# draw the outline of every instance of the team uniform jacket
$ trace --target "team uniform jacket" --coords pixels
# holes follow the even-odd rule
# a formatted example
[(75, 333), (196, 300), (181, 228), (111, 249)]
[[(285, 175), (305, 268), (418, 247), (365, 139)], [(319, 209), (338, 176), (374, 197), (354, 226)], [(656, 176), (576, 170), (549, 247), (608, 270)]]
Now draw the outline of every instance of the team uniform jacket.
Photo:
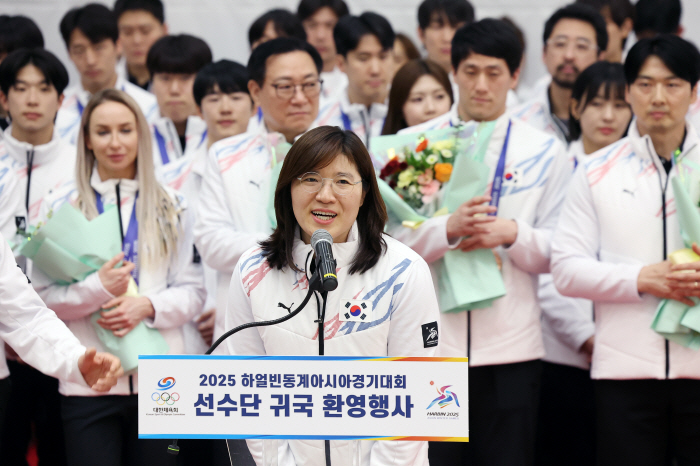
[(339, 94), (343, 93), (346, 88), (348, 83), (348, 79), (346, 74), (341, 71), (336, 66), (331, 72), (321, 72), (320, 79), (323, 80), (321, 98), (324, 99), (336, 100)]
[[(82, 88), (82, 84), (78, 84), (67, 89), (64, 93), (64, 100), (57, 114), (55, 126), (59, 136), (74, 145), (76, 144), (80, 126), (83, 111), (91, 97), (90, 93)], [(118, 76), (114, 88), (125, 92), (136, 101), (149, 123), (152, 122), (159, 117), (159, 110), (155, 96), (148, 92)]]
[[(594, 335), (593, 310), (593, 303), (589, 300), (562, 296), (556, 289), (551, 274), (540, 274), (539, 279), (538, 297), (542, 311), (542, 324), (543, 340), (546, 354), (543, 359), (548, 362), (576, 367), (587, 370), (591, 367), (587, 356), (579, 350), (586, 340)], [(568, 157), (571, 162), (583, 163), (585, 155), (581, 141), (572, 141), (568, 149)]]
[[(184, 157), (186, 158), (191, 155), (199, 151), (203, 147), (206, 151), (207, 139), (207, 127), (205, 122), (198, 116), (190, 116), (187, 120), (185, 136), (186, 138), (186, 146), (183, 151), (175, 126), (171, 119), (167, 117), (160, 117), (151, 125), (152, 137), (153, 141), (154, 163), (156, 167), (166, 165)], [(191, 200), (187, 197), (188, 202)]]
[[(516, 220), (518, 231), (516, 241), (509, 248), (501, 247), (495, 248), (502, 261), (502, 274), (507, 294), (496, 300), (491, 307), (467, 312), (442, 314), (442, 332), (439, 352), (441, 356), (461, 357), (468, 356), (472, 366), (503, 364), (532, 360), (544, 357), (540, 320), (540, 309), (537, 298), (537, 274), (549, 272), (551, 238), (563, 200), (565, 184), (571, 175), (572, 167), (568, 162), (562, 144), (555, 138), (540, 132), (526, 124), (505, 114), (497, 120), (484, 161), (490, 168), (489, 180), (493, 180), (497, 163), (503, 147), (509, 121), (512, 125), (506, 156), (503, 185), (498, 213), (498, 217)], [(388, 233), (417, 251), (429, 264), (443, 257), (446, 251), (457, 246), (457, 242), (449, 244), (446, 234), (447, 215), (428, 219), (415, 230), (404, 227), (390, 216)], [(420, 125), (403, 130), (404, 133), (417, 128), (419, 132), (431, 129), (428, 123), (434, 122), (436, 127), (450, 125), (457, 117), (454, 111)], [(433, 268), (433, 276), (437, 285), (437, 271)], [(490, 182), (485, 194), (491, 193)]]
[[(25, 216), (24, 199), (18, 178), (10, 166), (0, 160), (0, 233), (7, 241), (14, 241), (17, 228), (17, 219)], [(2, 349), (0, 349), (0, 357), (2, 354)]]
[[(357, 225), (355, 223), (346, 243), (335, 243), (332, 247), (337, 264), (339, 288), (328, 294), (324, 330), (325, 354), (337, 356), (420, 356), (425, 357), (434, 356), (437, 345), (425, 347), (421, 325), (434, 323), (437, 329), (440, 318), (435, 293), (425, 284), (431, 281), (429, 267), (416, 253), (392, 238), (385, 236), (387, 250), (372, 269), (364, 273), (349, 275), (349, 269), (358, 247)], [(276, 306), (278, 301), (284, 304), (301, 303), (308, 290), (307, 273), (271, 269), (256, 246), (242, 255), (232, 277), (225, 320), (228, 329), (245, 323), (279, 318), (288, 312)], [(229, 354), (254, 355), (318, 355), (318, 325), (315, 321), (315, 299), (309, 301), (310, 310), (282, 324), (246, 330), (225, 341)], [(362, 465), (428, 465), (426, 442), (362, 442)], [(287, 442), (280, 450), (279, 466), (325, 465), (323, 441), (300, 440)], [(297, 236), (293, 250), (294, 263), (302, 270), (307, 270), (307, 265), (313, 258), (311, 246), (303, 243)], [(348, 321), (345, 304), (350, 301), (367, 305), (368, 318), (364, 321)], [(262, 464), (260, 442), (254, 441), (248, 444), (257, 463)], [(331, 441), (332, 459), (348, 446), (349, 442)]]
[(545, 86), (536, 88), (530, 100), (516, 106), (509, 111), (512, 117), (519, 119), (538, 129), (556, 137), (565, 144), (567, 144), (567, 136), (558, 125), (555, 121), (552, 113), (549, 96), (549, 86)]
[[(147, 325), (160, 331), (168, 345), (170, 354), (182, 354), (184, 350), (182, 327), (201, 311), (205, 296), (202, 280), (201, 264), (193, 264), (192, 213), (184, 204), (183, 198), (170, 191), (171, 196), (179, 202), (182, 209), (179, 216), (181, 229), (176, 254), (166, 263), (149, 265), (141, 263), (139, 278), (139, 294), (149, 298), (155, 310), (155, 318), (143, 320)], [(56, 285), (39, 270), (35, 270), (35, 287), (42, 298), (68, 326), (75, 336), (86, 346), (94, 346), (100, 351), (105, 351), (90, 321), (91, 314), (100, 309), (103, 304), (114, 297), (103, 286), (97, 273), (90, 274), (85, 280), (66, 286)], [(119, 182), (122, 202), (122, 221), (125, 235), (131, 217), (138, 181), (123, 179), (102, 181), (95, 169), (90, 181), (92, 186), (99, 194), (105, 206), (116, 203), (115, 185)], [(47, 197), (42, 210), (44, 217), (51, 209), (55, 211), (65, 203), (74, 201), (77, 194), (74, 186), (69, 186)], [(65, 396), (98, 396), (96, 391), (68, 382), (60, 382), (59, 391)], [(115, 395), (131, 394), (129, 386), (129, 376), (123, 376), (108, 394)], [(137, 375), (133, 374), (133, 388), (137, 388)]]
[[(593, 300), (595, 304), (595, 344), (591, 374), (593, 379), (633, 379), (700, 378), (700, 353), (667, 341), (649, 327), (661, 300), (649, 294), (639, 295), (637, 285), (638, 276), (643, 266), (663, 261), (671, 253), (683, 247), (670, 178), (678, 176), (678, 167), (674, 165), (668, 177), (649, 136), (640, 137), (636, 124), (632, 124), (627, 137), (589, 156), (578, 168), (570, 187), (553, 241), (552, 268), (555, 283), (561, 294)], [(700, 164), (700, 147), (695, 129), (687, 123), (687, 134), (679, 159)], [(691, 198), (697, 201), (700, 197), (700, 185), (690, 191)]]
[(387, 104), (379, 103), (373, 103), (368, 111), (367, 106), (360, 104), (353, 104), (348, 100), (347, 89), (337, 96), (337, 100), (333, 102), (321, 102), (319, 108), (319, 114), (315, 126), (327, 125), (338, 126), (343, 129), (353, 131), (368, 147), (370, 138), (381, 135), (388, 108)]
[[(78, 359), (87, 350), (56, 316), (53, 311), (47, 308), (38, 296), (16, 263), (13, 255), (5, 239), (0, 234), (0, 310), (0, 344), (4, 342), (11, 346), (25, 362), (46, 374), (82, 387), (87, 390), (88, 388), (78, 368)], [(3, 356), (0, 360), (0, 380), (5, 378), (10, 374)]]

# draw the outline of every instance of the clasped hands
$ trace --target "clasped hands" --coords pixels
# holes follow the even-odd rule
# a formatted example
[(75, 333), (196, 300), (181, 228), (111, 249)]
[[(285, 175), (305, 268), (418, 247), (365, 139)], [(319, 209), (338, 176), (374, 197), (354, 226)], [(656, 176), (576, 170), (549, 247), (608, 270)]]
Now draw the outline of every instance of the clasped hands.
[(102, 317), (96, 321), (101, 327), (112, 331), (115, 336), (122, 337), (131, 331), (145, 318), (151, 318), (155, 316), (155, 311), (150, 300), (146, 297), (122, 296), (127, 290), (132, 271), (136, 265), (125, 260), (120, 267), (114, 267), (125, 257), (122, 251), (104, 264), (98, 271), (98, 275), (105, 289), (116, 297), (103, 304), (102, 308), (106, 310), (102, 312)]
[(448, 240), (463, 238), (457, 247), (462, 251), (467, 252), (478, 249), (491, 249), (503, 245), (509, 246), (514, 243), (517, 237), (518, 227), (515, 221), (487, 215), (497, 211), (497, 207), (488, 205), (492, 197), (486, 195), (475, 197), (464, 203), (449, 217), (446, 228)]
[[(690, 306), (696, 305), (690, 298), (695, 297), (700, 297), (700, 261), (674, 265), (668, 260), (662, 262), (646, 266), (641, 269), (637, 281), (639, 293), (648, 293), (663, 299), (673, 299)], [(694, 242), (692, 248), (695, 253), (700, 255), (700, 247)]]

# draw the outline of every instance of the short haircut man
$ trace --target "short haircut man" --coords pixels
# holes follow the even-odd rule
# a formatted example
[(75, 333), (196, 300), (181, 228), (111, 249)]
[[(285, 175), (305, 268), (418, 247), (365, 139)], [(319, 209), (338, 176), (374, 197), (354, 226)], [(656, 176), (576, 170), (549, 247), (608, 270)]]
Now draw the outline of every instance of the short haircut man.
[(45, 84), (54, 87), (58, 96), (62, 95), (67, 86), (69, 81), (69, 77), (65, 67), (59, 59), (49, 51), (42, 49), (25, 49), (17, 52), (9, 54), (6, 58), (0, 65), (0, 89), (6, 97), (9, 92), (10, 88), (17, 83), (17, 76), (20, 70), (28, 65), (32, 65), (40, 70), (44, 77)]
[(248, 39), (251, 50), (261, 43), (279, 37), (295, 37), (300, 39), (306, 41), (307, 37), (304, 29), (298, 16), (285, 9), (273, 9), (265, 13), (256, 19), (251, 25), (248, 32)]
[(41, 31), (33, 20), (25, 16), (18, 15), (14, 16), (6, 15), (0, 15), (0, 63), (6, 55), (18, 48), (44, 48), (44, 39)]
[(114, 12), (118, 23), (120, 42), (124, 53), (123, 58), (124, 64), (120, 63), (120, 72), (124, 72), (131, 83), (147, 89), (150, 83), (150, 75), (146, 66), (146, 58), (149, 50), (155, 41), (169, 32), (165, 21), (164, 8), (161, 0), (117, 0), (114, 5)]
[(635, 8), (630, 0), (576, 0), (576, 3), (586, 4), (600, 12), (606, 22), (609, 39), (605, 57), (606, 61), (621, 63), (623, 51), (629, 34), (633, 28), (635, 13)]
[(466, 0), (423, 0), (418, 9), (418, 35), (427, 52), (427, 57), (441, 65), (446, 72), (451, 73), (449, 49), (455, 32), (459, 27), (473, 22), (475, 18), (474, 7)]
[(652, 37), (658, 34), (672, 34), (681, 35), (683, 31), (681, 23), (682, 6), (680, 0), (639, 0), (635, 5), (635, 11), (634, 32), (638, 39)]
[(531, 99), (513, 109), (513, 114), (539, 129), (555, 135), (565, 142), (569, 141), (568, 123), (571, 92), (574, 83), (581, 71), (602, 58), (608, 45), (608, 38), (605, 20), (598, 11), (587, 5), (575, 3), (559, 9), (549, 18), (545, 24), (543, 35), (544, 46), (543, 51), (543, 60), (551, 78), (548, 86), (542, 85)]
[(193, 93), (197, 106), (201, 107), (202, 99), (208, 95), (219, 93), (236, 93), (241, 92), (250, 95), (248, 88), (248, 83), (250, 79), (247, 68), (239, 63), (228, 60), (221, 60), (205, 65), (197, 74), (193, 88)]

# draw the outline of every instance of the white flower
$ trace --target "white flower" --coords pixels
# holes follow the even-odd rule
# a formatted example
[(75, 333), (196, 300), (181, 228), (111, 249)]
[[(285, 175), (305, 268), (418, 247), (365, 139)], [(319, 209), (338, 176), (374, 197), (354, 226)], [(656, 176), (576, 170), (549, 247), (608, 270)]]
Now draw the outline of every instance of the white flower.
[(406, 158), (405, 154), (403, 152), (399, 152), (401, 153), (396, 154), (396, 156), (399, 162), (404, 162)]
[(428, 155), (430, 156), (426, 157), (426, 163), (430, 164), (428, 165), (433, 165), (438, 162), (439, 158), (435, 155)]
[(415, 184), (409, 186), (407, 191), (409, 192), (407, 193), (414, 195), (418, 193), (418, 189), (416, 185)]
[(453, 157), (453, 153), (449, 150), (448, 149), (444, 149), (442, 150), (441, 151), (441, 155), (445, 158), (451, 158)]

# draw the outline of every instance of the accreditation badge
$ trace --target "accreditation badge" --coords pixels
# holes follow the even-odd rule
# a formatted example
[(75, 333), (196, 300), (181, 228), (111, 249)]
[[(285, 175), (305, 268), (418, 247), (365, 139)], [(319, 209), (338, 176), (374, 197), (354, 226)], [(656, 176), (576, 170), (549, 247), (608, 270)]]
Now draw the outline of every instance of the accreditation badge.
[(347, 300), (342, 302), (339, 317), (340, 322), (372, 322), (372, 309), (370, 301), (360, 300)]

